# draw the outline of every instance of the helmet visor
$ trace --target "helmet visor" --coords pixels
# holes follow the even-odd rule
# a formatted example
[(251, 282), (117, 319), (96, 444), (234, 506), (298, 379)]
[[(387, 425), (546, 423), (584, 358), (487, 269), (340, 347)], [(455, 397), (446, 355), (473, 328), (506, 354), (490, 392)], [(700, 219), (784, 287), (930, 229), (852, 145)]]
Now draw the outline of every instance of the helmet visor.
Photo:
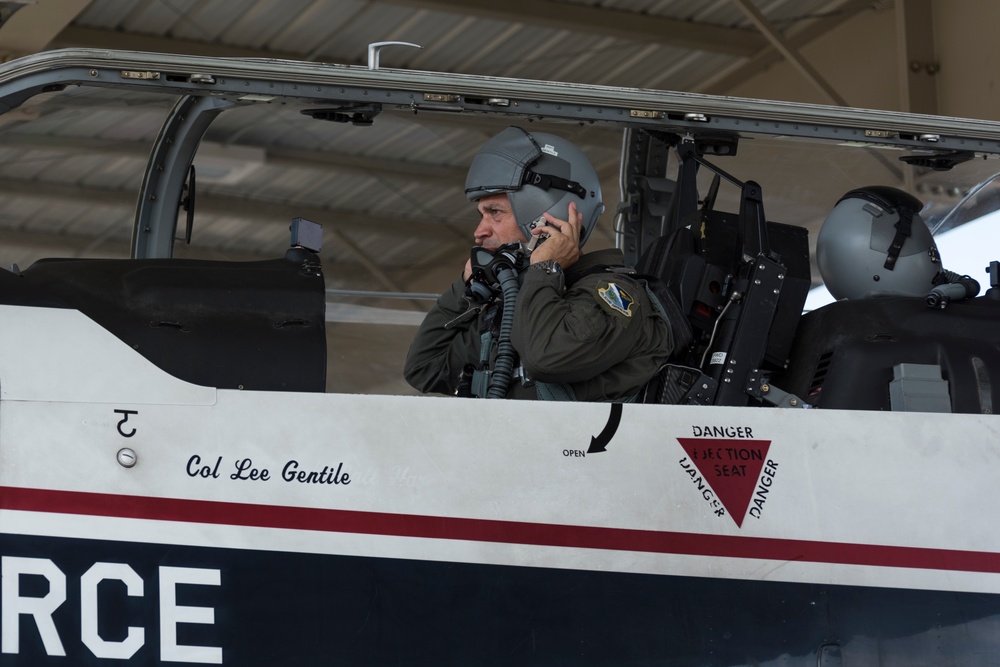
[(473, 159), (466, 178), (465, 191), (468, 198), (472, 201), (476, 201), (488, 195), (513, 192), (521, 188), (527, 168), (536, 162), (542, 154), (541, 149), (530, 135), (519, 127), (508, 127), (488, 141), (477, 153)]

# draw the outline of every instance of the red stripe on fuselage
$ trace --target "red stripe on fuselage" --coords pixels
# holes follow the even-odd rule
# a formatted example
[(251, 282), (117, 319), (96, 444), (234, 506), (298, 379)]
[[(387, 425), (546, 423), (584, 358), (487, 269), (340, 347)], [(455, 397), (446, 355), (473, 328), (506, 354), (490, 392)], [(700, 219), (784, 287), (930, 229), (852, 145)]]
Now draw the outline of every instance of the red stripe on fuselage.
[(64, 514), (270, 528), (488, 542), (672, 554), (978, 572), (1000, 573), (1000, 554), (987, 552), (701, 534), (402, 514), (250, 504), (5, 487), (0, 487), (0, 509)]

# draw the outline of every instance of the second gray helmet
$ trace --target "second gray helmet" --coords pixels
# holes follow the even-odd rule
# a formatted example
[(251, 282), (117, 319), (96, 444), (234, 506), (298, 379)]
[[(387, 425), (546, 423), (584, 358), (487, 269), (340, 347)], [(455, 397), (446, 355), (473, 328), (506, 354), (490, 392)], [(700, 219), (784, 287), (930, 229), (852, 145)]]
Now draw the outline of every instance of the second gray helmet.
[(515, 218), (526, 238), (531, 239), (531, 227), (546, 211), (560, 219), (566, 219), (569, 202), (574, 202), (582, 215), (581, 246), (585, 243), (604, 210), (599, 179), (589, 159), (572, 143), (558, 136), (546, 133), (530, 133), (513, 125), (498, 133), (479, 149), (472, 161), (466, 179), (465, 192), (470, 201), (476, 201), (490, 195), (504, 193), (508, 195)]
[(817, 264), (829, 292), (836, 299), (856, 299), (883, 294), (926, 296), (935, 285), (934, 280), (942, 268), (935, 241), (919, 213), (924, 206), (919, 200), (905, 192), (888, 186), (870, 186), (850, 191), (839, 200), (824, 222), (817, 239)]

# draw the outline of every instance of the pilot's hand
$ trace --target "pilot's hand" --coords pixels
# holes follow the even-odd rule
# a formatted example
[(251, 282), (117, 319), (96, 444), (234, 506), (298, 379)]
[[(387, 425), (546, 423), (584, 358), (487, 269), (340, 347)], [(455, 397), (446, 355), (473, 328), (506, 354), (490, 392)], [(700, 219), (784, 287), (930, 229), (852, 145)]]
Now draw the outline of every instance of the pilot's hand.
[(557, 261), (561, 267), (565, 269), (577, 262), (582, 255), (580, 248), (580, 240), (583, 226), (582, 215), (578, 210), (575, 203), (569, 203), (567, 220), (561, 220), (548, 213), (544, 213), (546, 224), (530, 230), (533, 235), (545, 234), (549, 237), (533, 251), (530, 257), (531, 264), (550, 259)]
[(472, 270), (471, 261), (471, 257), (467, 261), (463, 273), (463, 281), (467, 284), (471, 278)]

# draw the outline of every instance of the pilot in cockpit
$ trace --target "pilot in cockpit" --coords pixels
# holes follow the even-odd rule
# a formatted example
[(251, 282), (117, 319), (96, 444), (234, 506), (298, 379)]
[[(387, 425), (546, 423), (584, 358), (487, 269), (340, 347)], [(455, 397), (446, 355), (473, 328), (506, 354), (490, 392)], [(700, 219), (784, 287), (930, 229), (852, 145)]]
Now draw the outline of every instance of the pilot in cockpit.
[(631, 401), (663, 364), (672, 350), (671, 330), (666, 318), (653, 304), (642, 283), (624, 265), (623, 253), (615, 248), (586, 253), (581, 251), (604, 208), (598, 176), (590, 161), (575, 145), (558, 136), (510, 127), (491, 138), (474, 156), (466, 179), (466, 197), (476, 205), (480, 221), (474, 231), (475, 245), (462, 272), (427, 315), (409, 349), (404, 371), (407, 381), (419, 391), (482, 397), (598, 401)]

